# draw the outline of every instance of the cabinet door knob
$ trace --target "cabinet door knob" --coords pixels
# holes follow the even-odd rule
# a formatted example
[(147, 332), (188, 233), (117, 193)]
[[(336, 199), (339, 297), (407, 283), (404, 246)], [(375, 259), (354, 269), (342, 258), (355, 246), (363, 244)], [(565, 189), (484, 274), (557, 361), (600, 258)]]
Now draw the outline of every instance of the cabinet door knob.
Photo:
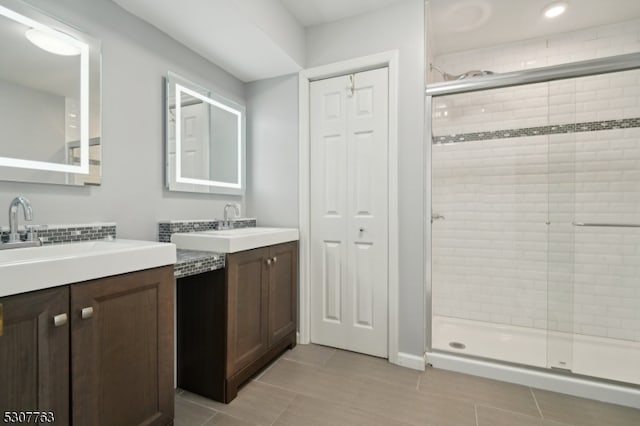
[(53, 317), (53, 322), (55, 327), (59, 327), (64, 325), (67, 323), (68, 319), (68, 315), (65, 313), (61, 314), (58, 314)]
[(82, 319), (87, 319), (92, 317), (93, 315), (93, 307), (86, 307), (81, 310), (81, 315)]
[(273, 259), (270, 258), (266, 259), (266, 261), (267, 265), (271, 265), (272, 261), (272, 260)]
[(275, 256), (271, 259), (273, 259), (273, 263), (276, 263), (277, 261), (277, 257)]

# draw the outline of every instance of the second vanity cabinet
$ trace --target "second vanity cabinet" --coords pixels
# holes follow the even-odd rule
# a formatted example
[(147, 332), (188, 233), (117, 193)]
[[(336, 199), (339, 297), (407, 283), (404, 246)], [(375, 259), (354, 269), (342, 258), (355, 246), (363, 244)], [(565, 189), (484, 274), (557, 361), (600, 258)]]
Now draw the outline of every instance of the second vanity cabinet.
[(52, 412), (58, 425), (168, 425), (173, 421), (173, 266), (167, 266), (0, 298), (3, 314), (3, 332), (0, 336), (0, 405), (4, 410)]
[(227, 254), (225, 269), (188, 277), (178, 280), (178, 386), (185, 389), (219, 401), (230, 402), (237, 394), (238, 387), (288, 347), (293, 348), (296, 343), (297, 293), (297, 241)]

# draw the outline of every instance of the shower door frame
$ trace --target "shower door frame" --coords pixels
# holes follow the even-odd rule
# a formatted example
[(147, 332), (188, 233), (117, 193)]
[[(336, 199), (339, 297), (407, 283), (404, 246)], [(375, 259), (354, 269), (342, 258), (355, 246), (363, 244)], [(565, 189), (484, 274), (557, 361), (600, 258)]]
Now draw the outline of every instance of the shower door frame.
[(432, 352), (432, 290), (433, 286), (432, 277), (432, 150), (433, 143), (432, 124), (432, 106), (434, 97), (481, 91), (529, 84), (540, 83), (640, 69), (640, 53), (627, 54), (570, 63), (513, 72), (485, 76), (475, 79), (473, 78), (440, 83), (426, 84), (425, 95), (425, 143), (429, 145), (425, 152), (425, 187), (426, 191), (424, 211), (425, 223), (424, 252), (428, 259), (425, 263), (425, 359), (428, 353)]

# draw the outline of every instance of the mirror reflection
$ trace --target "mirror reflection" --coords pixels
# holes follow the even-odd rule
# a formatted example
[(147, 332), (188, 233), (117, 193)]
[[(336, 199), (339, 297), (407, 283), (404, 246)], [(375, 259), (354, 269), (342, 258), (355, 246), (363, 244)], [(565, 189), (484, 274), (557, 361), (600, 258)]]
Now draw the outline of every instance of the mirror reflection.
[(77, 31), (19, 2), (3, 1), (0, 5), (0, 48), (3, 57), (0, 63), (0, 125), (3, 139), (0, 145), (0, 180), (77, 185), (100, 184), (100, 107), (99, 50), (96, 43)]
[(167, 189), (178, 191), (241, 195), (244, 191), (244, 163), (245, 159), (244, 146), (245, 108), (237, 104), (170, 72), (167, 78)]

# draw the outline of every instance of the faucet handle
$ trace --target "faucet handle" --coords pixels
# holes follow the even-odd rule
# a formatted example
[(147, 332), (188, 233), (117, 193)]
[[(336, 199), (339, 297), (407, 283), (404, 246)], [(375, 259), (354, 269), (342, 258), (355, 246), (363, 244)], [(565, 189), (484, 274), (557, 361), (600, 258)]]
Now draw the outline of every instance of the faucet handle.
[(27, 232), (27, 236), (26, 240), (29, 241), (34, 241), (37, 236), (37, 230), (38, 230), (37, 226), (33, 225), (26, 225), (25, 228)]
[(49, 227), (46, 225), (26, 225), (25, 228), (27, 232), (27, 241), (34, 241), (38, 240), (37, 234), (39, 230), (45, 230)]

